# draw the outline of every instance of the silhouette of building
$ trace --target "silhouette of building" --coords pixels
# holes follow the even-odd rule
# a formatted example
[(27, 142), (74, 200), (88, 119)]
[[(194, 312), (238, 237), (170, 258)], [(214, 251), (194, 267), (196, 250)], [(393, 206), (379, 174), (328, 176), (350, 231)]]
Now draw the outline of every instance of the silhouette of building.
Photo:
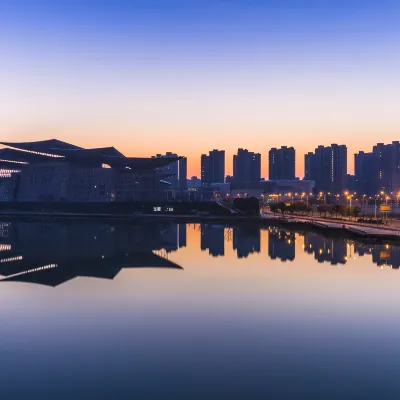
[(315, 181), (317, 191), (336, 193), (341, 193), (346, 189), (347, 183), (347, 147), (344, 145), (331, 144), (333, 145), (327, 147), (323, 146), (319, 146), (316, 148), (314, 153), (307, 153), (305, 156), (305, 179), (308, 180)]
[(230, 183), (228, 184), (232, 183), (232, 181), (233, 177), (231, 175), (227, 175), (225, 179), (225, 183)]
[(263, 195), (268, 194), (275, 194), (296, 193), (296, 191), (301, 199), (301, 194), (304, 193), (308, 195), (314, 191), (315, 185), (315, 181), (301, 180), (267, 180), (261, 182), (262, 191), (261, 192)]
[(348, 191), (352, 192), (356, 191), (356, 180), (355, 175), (349, 174), (347, 174), (347, 180), (346, 187), (345, 187)]
[(279, 149), (273, 147), (269, 152), (269, 180), (295, 180), (295, 161), (296, 153), (294, 147), (288, 147), (284, 146)]
[(239, 148), (237, 155), (233, 155), (233, 182), (237, 185), (249, 183), (260, 183), (261, 177), (261, 155), (258, 153), (250, 152), (246, 149)]
[(355, 188), (358, 193), (363, 194), (375, 195), (379, 191), (377, 177), (375, 162), (374, 159), (374, 153), (367, 153), (360, 151), (359, 153), (354, 155), (355, 175)]
[(213, 257), (224, 256), (225, 227), (222, 225), (205, 224), (201, 224), (201, 250), (209, 250), (209, 254), (213, 256)]
[(207, 186), (213, 183), (224, 183), (225, 173), (225, 151), (221, 150), (211, 150), (208, 155), (204, 154), (201, 157), (201, 180), (203, 185)]
[(390, 144), (379, 143), (373, 147), (373, 151), (375, 171), (374, 175), (377, 182), (376, 187), (377, 191), (383, 190), (387, 192), (397, 192), (400, 188), (400, 141), (395, 141)]
[(196, 176), (192, 176), (187, 182), (187, 188), (189, 189), (200, 188), (202, 186), (201, 179), (200, 179)]
[(322, 237), (322, 236), (312, 233), (308, 233), (304, 238), (304, 251), (309, 254), (314, 254), (314, 258), (319, 262), (328, 262), (334, 265), (341, 264), (345, 264), (347, 261), (347, 245), (345, 239), (334, 238), (334, 239)]
[(170, 188), (178, 191), (182, 191), (187, 189), (187, 159), (184, 157), (179, 157), (178, 155), (168, 151), (165, 155), (158, 154), (152, 158), (162, 159), (164, 158), (169, 159), (173, 158), (177, 159), (177, 161), (166, 165), (160, 168), (159, 167), (159, 171), (166, 181), (170, 184)]
[(295, 258), (295, 233), (282, 231), (278, 229), (273, 229), (275, 230), (269, 231), (268, 252), (269, 257), (274, 260), (279, 259), (284, 262), (289, 261), (293, 261)]
[[(146, 200), (158, 200), (164, 198), (165, 192), (165, 186), (158, 172), (159, 169), (176, 162), (180, 159), (173, 156), (160, 159), (126, 157), (113, 147), (86, 149), (54, 139), (41, 141), (16, 143), (2, 142), (8, 148), (0, 149), (0, 168), (3, 174), (0, 191), (3, 200), (14, 200), (24, 202), (56, 201), (77, 202), (139, 201)], [(10, 177), (6, 176), (8, 170)]]
[(260, 252), (261, 243), (260, 236), (260, 228), (233, 228), (233, 249), (237, 251), (237, 258), (247, 258), (251, 254)]

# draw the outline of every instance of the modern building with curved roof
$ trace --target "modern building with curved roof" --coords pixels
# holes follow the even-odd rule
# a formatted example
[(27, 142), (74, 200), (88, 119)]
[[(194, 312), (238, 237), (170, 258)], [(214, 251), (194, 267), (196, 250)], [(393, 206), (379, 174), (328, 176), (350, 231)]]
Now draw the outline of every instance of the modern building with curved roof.
[(96, 202), (113, 201), (135, 201), (158, 200), (163, 199), (168, 183), (163, 180), (164, 175), (160, 173), (161, 169), (177, 161), (182, 157), (143, 158), (127, 157), (115, 148), (110, 147), (86, 149), (72, 144), (55, 139), (30, 142), (0, 142), (6, 148), (0, 149), (0, 199), (29, 202), (44, 201)]

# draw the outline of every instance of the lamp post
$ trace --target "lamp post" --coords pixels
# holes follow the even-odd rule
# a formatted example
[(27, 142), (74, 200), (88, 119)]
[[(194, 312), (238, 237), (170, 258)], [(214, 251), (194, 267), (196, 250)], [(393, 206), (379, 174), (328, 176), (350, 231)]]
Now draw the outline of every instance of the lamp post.
[(349, 200), (349, 219), (351, 219), (352, 207), (352, 199), (353, 195), (348, 195), (347, 199)]

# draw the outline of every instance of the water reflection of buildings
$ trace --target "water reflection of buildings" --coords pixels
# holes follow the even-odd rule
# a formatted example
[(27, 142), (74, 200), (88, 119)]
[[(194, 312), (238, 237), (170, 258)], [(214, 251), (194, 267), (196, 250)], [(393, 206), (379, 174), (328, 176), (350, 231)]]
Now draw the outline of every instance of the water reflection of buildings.
[(209, 250), (209, 254), (213, 256), (213, 257), (224, 256), (225, 228), (223, 225), (205, 224), (201, 224), (201, 250)]
[(168, 252), (178, 249), (186, 240), (186, 225), (164, 224), (146, 224), (146, 229), (141, 225), (106, 224), (93, 222), (78, 223), (12, 222), (4, 231), (7, 235), (0, 235), (0, 274), (6, 277), (1, 281), (21, 281), (56, 286), (79, 276), (113, 279), (123, 268), (140, 268), (145, 267), (183, 269), (168, 259)]
[(329, 238), (323, 237), (314, 233), (307, 233), (304, 238), (304, 251), (309, 254), (314, 254), (314, 258), (319, 262), (329, 262), (333, 265), (341, 264), (345, 264), (347, 260), (347, 244), (344, 239), (336, 238)]
[(269, 257), (274, 260), (279, 259), (283, 262), (289, 261), (293, 261), (295, 258), (295, 233), (291, 232), (287, 232), (274, 228), (269, 229), (268, 253)]
[(260, 253), (261, 244), (260, 233), (260, 229), (251, 227), (238, 227), (233, 229), (233, 249), (237, 251), (237, 258), (245, 258), (254, 253)]
[(160, 226), (161, 232), (163, 239), (163, 247), (168, 253), (171, 252), (176, 251), (181, 247), (186, 247), (186, 224), (174, 224), (170, 223), (170, 224)]
[(378, 245), (370, 246), (372, 245), (354, 244), (354, 252), (360, 256), (371, 255), (373, 263), (377, 264), (377, 266), (390, 266), (391, 268), (398, 269), (400, 268), (400, 248), (396, 246), (384, 245)]

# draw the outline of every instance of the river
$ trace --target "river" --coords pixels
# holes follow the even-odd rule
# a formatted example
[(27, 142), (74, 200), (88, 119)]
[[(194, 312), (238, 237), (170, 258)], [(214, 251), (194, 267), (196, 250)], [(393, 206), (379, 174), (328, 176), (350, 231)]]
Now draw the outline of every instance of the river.
[(274, 227), (262, 229), (244, 225), (233, 227), (210, 224), (176, 224), (172, 222), (131, 223), (77, 220), (27, 220), (0, 221), (0, 351), (1, 395), (4, 399), (365, 399), (397, 399), (400, 389), (397, 371), (400, 366), (400, 348), (397, 344), (400, 334), (400, 248), (388, 244), (370, 245), (338, 238), (324, 237), (312, 232), (301, 233)]

